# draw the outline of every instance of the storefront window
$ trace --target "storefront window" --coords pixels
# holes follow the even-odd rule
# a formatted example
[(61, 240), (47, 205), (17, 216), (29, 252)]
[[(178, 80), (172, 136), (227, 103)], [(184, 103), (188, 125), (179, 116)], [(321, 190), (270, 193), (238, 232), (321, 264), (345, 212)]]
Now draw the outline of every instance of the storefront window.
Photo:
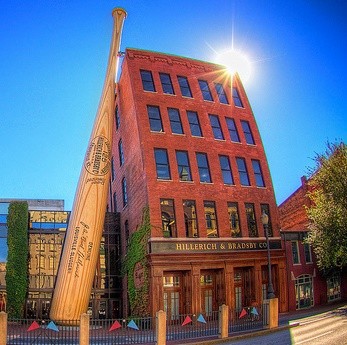
[(296, 302), (296, 309), (298, 309), (309, 308), (313, 306), (313, 291), (312, 276), (308, 275), (302, 275), (298, 277), (297, 278), (295, 282)]
[(340, 299), (341, 299), (341, 280), (340, 275), (337, 275), (337, 274), (327, 279), (327, 293), (328, 301), (334, 301)]

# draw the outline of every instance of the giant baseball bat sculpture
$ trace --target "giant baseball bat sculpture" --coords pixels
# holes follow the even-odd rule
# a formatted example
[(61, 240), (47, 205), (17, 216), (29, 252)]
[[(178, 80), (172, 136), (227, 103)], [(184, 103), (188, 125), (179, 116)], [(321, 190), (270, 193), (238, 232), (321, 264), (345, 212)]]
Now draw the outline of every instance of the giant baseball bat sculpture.
[(116, 8), (111, 12), (114, 19), (113, 33), (105, 81), (102, 94), (81, 172), (62, 252), (50, 310), (50, 319), (69, 325), (69, 321), (75, 321), (80, 319), (81, 314), (87, 311), (98, 258), (105, 216), (111, 167), (111, 159), (112, 137), (115, 105), (116, 79), (119, 60), (119, 53), (122, 29), (126, 13), (122, 8)]

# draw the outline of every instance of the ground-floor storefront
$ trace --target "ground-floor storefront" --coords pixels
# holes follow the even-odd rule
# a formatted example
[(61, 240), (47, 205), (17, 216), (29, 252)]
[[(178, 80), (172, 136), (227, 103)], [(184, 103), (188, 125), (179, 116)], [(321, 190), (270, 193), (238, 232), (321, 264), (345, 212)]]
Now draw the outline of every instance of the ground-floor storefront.
[[(224, 303), (233, 310), (239, 311), (246, 307), (261, 305), (267, 294), (268, 280), (269, 275), (266, 244), (264, 241), (247, 241), (226, 241), (182, 242), (175, 241), (165, 242), (156, 241), (151, 243), (150, 266), (150, 292), (151, 314), (155, 315), (158, 310), (166, 311), (169, 319), (174, 319), (183, 314), (204, 314), (207, 318)], [(285, 257), (279, 241), (272, 241), (270, 245), (271, 259), (271, 273), (275, 294), (279, 299), (279, 312), (287, 312), (287, 291)]]

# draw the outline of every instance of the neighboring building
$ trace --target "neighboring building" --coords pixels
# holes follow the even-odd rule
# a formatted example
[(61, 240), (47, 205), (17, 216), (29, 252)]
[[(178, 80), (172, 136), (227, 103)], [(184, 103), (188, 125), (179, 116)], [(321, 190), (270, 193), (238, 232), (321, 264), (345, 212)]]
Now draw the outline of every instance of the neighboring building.
[[(48, 317), (51, 300), (61, 252), (68, 223), (69, 212), (64, 211), (64, 202), (60, 200), (19, 200), (28, 202), (29, 212), (29, 226), (28, 230), (29, 238), (29, 278), (28, 295), (25, 310), (26, 316), (32, 318), (41, 318)], [(120, 299), (120, 245), (119, 220), (116, 214), (107, 213), (100, 250), (100, 259), (98, 260), (89, 308), (89, 312), (94, 317), (121, 317)], [(1, 233), (4, 244), (2, 248), (2, 261), (0, 265), (0, 292), (6, 297), (6, 284), (5, 280), (7, 248), (6, 240), (7, 234), (7, 218), (9, 203), (15, 199), (0, 199), (0, 225)]]
[(288, 302), (289, 310), (294, 310), (308, 308), (315, 306), (342, 299), (347, 297), (347, 272), (336, 272), (326, 277), (321, 273), (317, 266), (315, 256), (311, 247), (303, 241), (308, 234), (308, 219), (305, 207), (310, 207), (310, 201), (307, 195), (308, 188), (308, 183), (306, 177), (301, 178), (302, 185), (282, 203), (278, 206), (281, 226), (281, 233), (286, 252), (288, 276)]
[[(285, 253), (281, 246), (277, 208), (270, 174), (258, 127), (240, 79), (236, 75), (232, 80), (220, 65), (155, 52), (127, 49), (124, 56), (116, 101), (115, 128), (113, 143), (112, 177), (109, 207), (112, 212), (120, 212), (122, 240), (122, 252), (127, 253), (128, 240), (141, 224), (143, 208), (149, 207), (151, 230), (148, 245), (148, 266), (150, 303), (147, 307), (148, 314), (153, 315), (159, 310), (167, 310), (169, 318), (176, 318), (179, 314), (202, 313), (208, 315), (224, 303), (234, 310), (238, 310), (255, 302), (261, 303), (265, 297), (268, 277), (266, 244), (261, 217), (263, 210), (269, 215), (269, 222), (272, 271), (275, 293), (279, 300), (279, 311), (287, 311), (287, 294)], [(129, 314), (126, 280), (123, 284), (123, 302), (124, 314)], [(140, 289), (142, 282), (143, 272), (135, 270), (134, 277)], [(144, 269), (139, 263), (140, 271)]]

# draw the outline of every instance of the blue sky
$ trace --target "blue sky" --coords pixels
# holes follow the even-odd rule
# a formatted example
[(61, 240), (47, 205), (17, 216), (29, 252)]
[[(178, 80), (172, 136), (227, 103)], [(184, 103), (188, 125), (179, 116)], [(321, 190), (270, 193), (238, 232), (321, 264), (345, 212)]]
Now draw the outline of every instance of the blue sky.
[(14, 0), (0, 0), (0, 145), (1, 149), (0, 198), (43, 198), (64, 199), (66, 209), (71, 210), (80, 171), (103, 86), (112, 31), (112, 8), (121, 6), (129, 13), (124, 25), (121, 49), (134, 48), (151, 50), (194, 58), (213, 62), (218, 51), (222, 51), (231, 45), (247, 54), (252, 63), (253, 74), (245, 86), (265, 146), (278, 204), (286, 199), (300, 184), (300, 177), (306, 174), (316, 153), (324, 152), (327, 141), (347, 140), (347, 74), (346, 70), (347, 52), (347, 0), (282, 0), (249, 0), (150, 1), (124, 0), (120, 1)]

